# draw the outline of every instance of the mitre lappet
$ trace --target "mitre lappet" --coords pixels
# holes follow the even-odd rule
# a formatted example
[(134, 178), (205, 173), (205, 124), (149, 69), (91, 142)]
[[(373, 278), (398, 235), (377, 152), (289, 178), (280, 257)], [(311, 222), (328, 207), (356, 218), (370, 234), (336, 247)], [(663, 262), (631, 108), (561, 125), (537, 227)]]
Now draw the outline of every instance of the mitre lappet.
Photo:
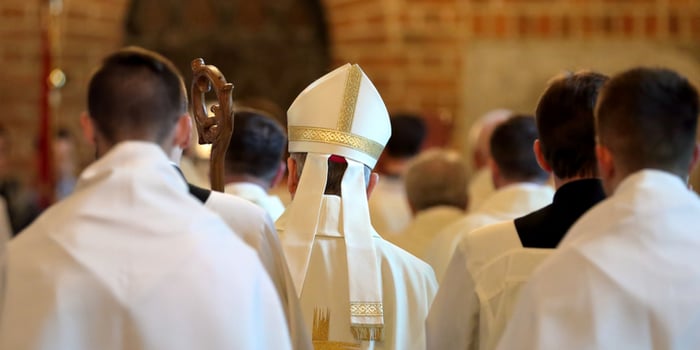
[(381, 270), (373, 238), (377, 235), (370, 222), (366, 190), (365, 166), (373, 168), (391, 134), (389, 114), (377, 90), (357, 64), (347, 64), (329, 73), (308, 86), (294, 101), (288, 111), (289, 153), (308, 153), (293, 201), (288, 209), (288, 218), (283, 245), (297, 293), (301, 296), (315, 235), (318, 229), (320, 212), (328, 174), (328, 160), (347, 162), (347, 167), (341, 183), (342, 213), (338, 213), (347, 251), (351, 324), (352, 335), (358, 340), (380, 340), (384, 323), (383, 316)]

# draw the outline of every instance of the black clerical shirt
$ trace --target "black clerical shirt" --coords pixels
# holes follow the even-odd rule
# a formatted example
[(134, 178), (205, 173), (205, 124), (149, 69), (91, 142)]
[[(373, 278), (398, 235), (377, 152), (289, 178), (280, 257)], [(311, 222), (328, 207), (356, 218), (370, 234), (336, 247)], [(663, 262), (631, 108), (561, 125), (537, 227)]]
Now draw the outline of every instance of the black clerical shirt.
[(564, 184), (556, 192), (553, 199), (553, 203), (539, 210), (514, 220), (516, 229), (523, 247), (528, 248), (555, 248), (572, 225), (589, 209), (605, 198), (605, 194), (600, 179), (583, 179)]

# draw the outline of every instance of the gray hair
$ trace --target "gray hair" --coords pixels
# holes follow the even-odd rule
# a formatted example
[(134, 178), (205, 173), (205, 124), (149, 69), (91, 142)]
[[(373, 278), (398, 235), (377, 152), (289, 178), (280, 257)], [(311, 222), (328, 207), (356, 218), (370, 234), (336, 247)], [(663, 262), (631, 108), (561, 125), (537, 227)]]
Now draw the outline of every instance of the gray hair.
[(422, 153), (409, 164), (405, 176), (405, 186), (408, 200), (414, 211), (418, 212), (436, 206), (444, 205), (456, 207), (460, 209), (466, 209), (468, 203), (467, 192), (467, 170), (466, 163), (457, 152), (440, 149), (434, 149)]
[[(341, 196), (341, 185), (343, 176), (347, 167), (346, 163), (329, 162), (328, 163), (328, 171), (326, 185), (325, 194), (336, 195)], [(290, 157), (295, 160), (297, 166), (296, 171), (296, 175), (300, 180), (307, 155), (307, 153), (291, 153)], [(364, 167), (365, 183), (368, 187), (371, 173), (371, 169), (366, 165)]]

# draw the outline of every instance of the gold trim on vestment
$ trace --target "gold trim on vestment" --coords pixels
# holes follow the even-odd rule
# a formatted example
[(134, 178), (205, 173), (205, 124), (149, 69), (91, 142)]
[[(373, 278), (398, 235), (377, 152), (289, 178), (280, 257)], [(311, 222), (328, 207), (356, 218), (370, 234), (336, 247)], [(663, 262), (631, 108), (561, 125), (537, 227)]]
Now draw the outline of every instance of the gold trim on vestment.
[(350, 308), (351, 316), (383, 316), (383, 304), (376, 302), (350, 302)]
[(323, 128), (309, 127), (293, 126), (289, 128), (289, 142), (300, 141), (315, 142), (345, 146), (356, 150), (366, 154), (376, 160), (378, 159), (384, 147), (379, 143), (364, 137), (337, 130)]
[(347, 75), (340, 115), (337, 126), (337, 130), (350, 133), (352, 125), (359, 93), (362, 76), (362, 73), (358, 65), (352, 64)]

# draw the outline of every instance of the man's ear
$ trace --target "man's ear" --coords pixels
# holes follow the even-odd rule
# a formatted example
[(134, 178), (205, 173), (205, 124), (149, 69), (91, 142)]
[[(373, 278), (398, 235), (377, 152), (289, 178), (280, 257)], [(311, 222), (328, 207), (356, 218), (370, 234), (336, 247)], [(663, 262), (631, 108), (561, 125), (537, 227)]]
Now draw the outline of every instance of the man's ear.
[(599, 174), (602, 179), (611, 179), (615, 176), (615, 171), (614, 162), (612, 154), (608, 148), (599, 144), (596, 147), (596, 155), (598, 166)]
[(688, 174), (692, 173), (692, 172), (697, 165), (698, 161), (700, 157), (700, 145), (697, 141), (694, 146), (693, 154), (692, 157)]
[(192, 120), (188, 113), (184, 113), (184, 114), (180, 116), (175, 127), (174, 134), (174, 145), (184, 150), (189, 147), (191, 141), (192, 125)]
[(533, 144), (533, 151), (536, 157), (536, 160), (538, 164), (541, 168), (547, 172), (552, 173), (552, 169), (551, 165), (547, 162), (544, 156), (541, 143), (539, 139), (536, 139)]
[(368, 200), (370, 198), (372, 193), (379, 181), (379, 174), (375, 172), (370, 173), (369, 182), (366, 191)]
[(80, 123), (83, 135), (85, 138), (91, 145), (96, 146), (95, 131), (94, 123), (88, 113), (85, 111), (80, 114)]
[(299, 180), (297, 176), (297, 163), (293, 158), (289, 157), (287, 160), (287, 166), (289, 170), (289, 174), (288, 176), (287, 183), (288, 189), (293, 198), (298, 186)]
[(270, 189), (275, 187), (281, 182), (284, 177), (287, 168), (285, 163), (284, 161), (280, 161), (278, 167), (277, 172), (270, 185)]

